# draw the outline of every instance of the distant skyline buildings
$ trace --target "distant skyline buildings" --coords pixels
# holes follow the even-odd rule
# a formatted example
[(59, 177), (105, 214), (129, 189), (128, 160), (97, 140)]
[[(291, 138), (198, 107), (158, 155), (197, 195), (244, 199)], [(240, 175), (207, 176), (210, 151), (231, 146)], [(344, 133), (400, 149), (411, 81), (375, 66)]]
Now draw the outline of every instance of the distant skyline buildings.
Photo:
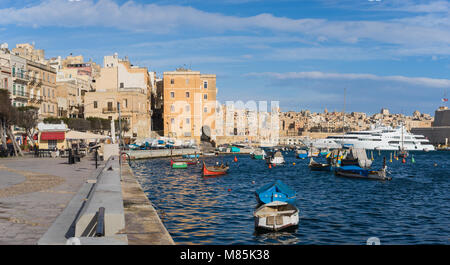
[(435, 110), (441, 105), (444, 92), (450, 85), (450, 21), (450, 3), (446, 1), (324, 1), (242, 1), (164, 1), (89, 0), (71, 1), (66, 0), (18, 1), (5, 0), (0, 2), (0, 43), (7, 42), (13, 47), (18, 43), (35, 43), (41, 49), (45, 49), (47, 57), (81, 55), (98, 63), (102, 62), (103, 56), (117, 52), (128, 57), (136, 64), (160, 75), (184, 65), (201, 72), (215, 73), (217, 77), (218, 100), (222, 102), (230, 100), (254, 101), (275, 100), (280, 102), (281, 111), (308, 109), (314, 112), (321, 112), (325, 109), (343, 111), (343, 91), (346, 87), (346, 111), (377, 113), (383, 106), (394, 113), (410, 114), (416, 110), (433, 115)]

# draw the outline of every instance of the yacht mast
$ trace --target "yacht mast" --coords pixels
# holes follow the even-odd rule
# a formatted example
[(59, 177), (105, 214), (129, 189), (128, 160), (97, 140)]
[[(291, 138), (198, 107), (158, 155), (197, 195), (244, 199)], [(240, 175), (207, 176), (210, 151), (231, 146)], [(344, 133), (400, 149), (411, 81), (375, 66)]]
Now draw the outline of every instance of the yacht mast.
[(345, 126), (345, 112), (346, 96), (346, 88), (344, 88), (344, 101), (343, 116), (343, 125), (342, 140), (342, 149), (344, 146), (344, 142)]

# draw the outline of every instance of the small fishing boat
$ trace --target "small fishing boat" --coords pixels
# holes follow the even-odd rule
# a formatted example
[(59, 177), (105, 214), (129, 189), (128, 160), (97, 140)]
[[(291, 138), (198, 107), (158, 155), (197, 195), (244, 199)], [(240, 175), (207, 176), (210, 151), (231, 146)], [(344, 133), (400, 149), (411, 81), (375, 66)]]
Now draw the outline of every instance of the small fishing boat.
[(171, 167), (174, 169), (182, 169), (187, 168), (187, 163), (185, 162), (175, 162), (171, 161)]
[(201, 155), (206, 156), (214, 156), (217, 154), (213, 152), (205, 152)]
[(182, 155), (183, 158), (199, 158), (200, 155), (198, 154), (190, 154), (186, 155)]
[(220, 166), (206, 166), (204, 162), (203, 161), (203, 165), (202, 172), (203, 176), (215, 176), (222, 175), (226, 174), (229, 168), (229, 166), (222, 165)]
[(261, 230), (278, 231), (298, 226), (299, 220), (299, 210), (293, 205), (286, 202), (275, 201), (263, 205), (256, 209), (254, 213), (255, 223), (255, 230)]
[(284, 164), (285, 162), (284, 158), (281, 152), (279, 151), (277, 151), (273, 156), (268, 159), (269, 164)]
[(266, 155), (265, 151), (261, 149), (259, 149), (255, 150), (252, 154), (252, 158), (254, 159), (258, 159), (261, 160), (265, 159)]
[(391, 177), (386, 176), (386, 168), (387, 170), (386, 164), (385, 157), (383, 163), (383, 168), (380, 170), (374, 170), (366, 169), (356, 165), (352, 165), (337, 167), (335, 169), (335, 175), (337, 176), (353, 178), (369, 179), (378, 180), (391, 180)]
[(308, 157), (308, 153), (307, 150), (298, 150), (297, 153), (297, 158), (302, 159), (306, 159)]
[(193, 159), (171, 159), (171, 166), (174, 163), (181, 163), (185, 162), (188, 165), (195, 165), (199, 163), (199, 160), (197, 159), (191, 158)]
[(280, 201), (289, 203), (293, 203), (295, 200), (296, 194), (297, 193), (290, 188), (281, 181), (279, 180), (274, 182), (263, 186), (255, 191), (256, 196), (259, 203), (269, 203), (275, 201)]
[(317, 149), (313, 147), (310, 147), (308, 151), (308, 157), (318, 157), (320, 153), (321, 152)]
[(331, 164), (329, 163), (319, 163), (313, 160), (312, 156), (310, 159), (310, 161), (308, 167), (313, 171), (330, 171), (331, 167)]

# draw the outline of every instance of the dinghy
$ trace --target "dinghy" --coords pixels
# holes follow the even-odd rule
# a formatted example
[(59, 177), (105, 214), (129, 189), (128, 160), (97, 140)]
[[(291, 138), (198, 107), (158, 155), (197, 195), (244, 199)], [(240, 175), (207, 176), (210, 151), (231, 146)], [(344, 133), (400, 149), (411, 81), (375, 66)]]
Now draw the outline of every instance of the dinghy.
[(275, 201), (280, 201), (284, 202), (293, 203), (295, 199), (296, 195), (296, 192), (294, 191), (286, 185), (282, 182), (282, 181), (278, 180), (273, 183), (265, 185), (257, 190), (256, 191), (256, 196), (259, 203), (269, 203)]
[(175, 162), (171, 161), (171, 167), (174, 169), (180, 169), (187, 168), (187, 163), (185, 162)]
[(263, 205), (256, 209), (254, 213), (255, 225), (255, 230), (262, 230), (277, 231), (284, 230), (288, 228), (293, 228), (298, 226), (299, 220), (299, 210), (293, 205), (286, 202), (274, 201)]
[(302, 159), (306, 159), (308, 157), (308, 153), (307, 150), (298, 150), (297, 153), (297, 158)]
[(175, 159), (171, 160), (171, 166), (174, 163), (183, 163), (183, 162), (187, 164), (188, 165), (195, 165), (199, 163), (199, 160), (197, 159)]
[(285, 162), (284, 157), (283, 157), (281, 152), (279, 151), (277, 151), (273, 156), (269, 158), (269, 164), (284, 164)]

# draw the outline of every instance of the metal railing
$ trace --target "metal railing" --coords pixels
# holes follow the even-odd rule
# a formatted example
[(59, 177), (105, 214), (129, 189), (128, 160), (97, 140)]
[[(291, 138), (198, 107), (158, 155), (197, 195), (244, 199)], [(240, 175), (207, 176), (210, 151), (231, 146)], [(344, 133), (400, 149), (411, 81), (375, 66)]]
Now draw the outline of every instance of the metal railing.
[(117, 108), (113, 107), (114, 108), (103, 108), (102, 111), (104, 113), (115, 113), (117, 112)]

